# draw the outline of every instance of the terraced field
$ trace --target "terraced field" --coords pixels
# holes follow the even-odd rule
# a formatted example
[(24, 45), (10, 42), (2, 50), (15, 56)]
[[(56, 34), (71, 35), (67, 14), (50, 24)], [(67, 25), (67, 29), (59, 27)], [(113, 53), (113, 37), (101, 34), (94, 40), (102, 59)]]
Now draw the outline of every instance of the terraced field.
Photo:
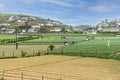
[[(60, 56), (46, 55), (48, 56), (33, 57), (29, 58), (25, 58), (9, 59), (4, 59), (0, 60), (0, 70), (1, 68), (1, 71), (4, 66), (4, 76), (5, 80), (20, 80), (20, 74), (23, 73), (23, 76), (24, 80), (42, 80), (42, 76), (44, 76), (44, 79), (47, 80), (120, 80), (120, 61), (114, 60), (101, 59), (93, 58), (74, 57), (63, 56)], [(0, 75), (1, 77), (1, 73)]]

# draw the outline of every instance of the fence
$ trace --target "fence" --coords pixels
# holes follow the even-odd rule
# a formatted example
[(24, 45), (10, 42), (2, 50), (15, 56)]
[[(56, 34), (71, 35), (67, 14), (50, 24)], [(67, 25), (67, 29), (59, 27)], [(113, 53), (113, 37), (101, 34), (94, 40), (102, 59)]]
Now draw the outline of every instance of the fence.
[(42, 54), (47, 53), (47, 50), (43, 50), (33, 51), (29, 52), (21, 50), (21, 51), (18, 52), (14, 51), (10, 53), (11, 52), (5, 51), (0, 51), (0, 59), (7, 58), (11, 58), (24, 57), (37, 56), (44, 55)]
[(14, 73), (9, 73), (5, 74), (5, 72), (3, 68), (0, 74), (1, 76), (0, 80), (5, 80), (3, 79), (8, 80), (62, 80), (62, 78), (56, 78), (48, 77), (43, 75), (39, 76), (34, 76), (26, 74), (28, 75), (24, 75), (24, 73), (21, 73), (18, 75)]
[[(11, 57), (18, 57), (31, 56), (38, 56), (46, 52), (47, 52), (47, 47), (50, 45), (19, 45), (19, 47), (16, 51), (15, 45), (0, 45), (0, 58), (3, 58), (8, 57), (6, 58)], [(57, 48), (57, 45), (56, 46)], [(58, 46), (59, 48), (59, 45)]]
[[(58, 71), (57, 73), (53, 68), (52, 71), (50, 70), (47, 70), (48, 68), (44, 70), (45, 67), (48, 67), (51, 69), (51, 67), (49, 67), (51, 65), (52, 66), (56, 64), (61, 63), (68, 61), (79, 59), (80, 58), (69, 58), (71, 59), (66, 59), (54, 61), (42, 63), (35, 65), (37, 64), (33, 65), (25, 66), (19, 68), (15, 68), (7, 70), (2, 69), (2, 71), (0, 73), (0, 78), (7, 80), (79, 80), (77, 79), (81, 80), (83, 79), (80, 79), (80, 75), (78, 74), (72, 75), (74, 74), (69, 73), (71, 74), (67, 74), (62, 72), (62, 73)], [(71, 73), (71, 70), (70, 71)]]

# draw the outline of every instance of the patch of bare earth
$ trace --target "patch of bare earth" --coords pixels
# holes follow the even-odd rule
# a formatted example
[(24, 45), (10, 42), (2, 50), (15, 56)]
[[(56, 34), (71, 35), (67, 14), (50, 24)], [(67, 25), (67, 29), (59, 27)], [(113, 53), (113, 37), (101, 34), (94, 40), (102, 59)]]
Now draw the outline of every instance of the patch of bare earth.
[[(120, 61), (108, 59), (104, 59), (90, 58), (77, 57), (61, 56), (46, 55), (46, 56), (35, 57), (25, 58), (7, 59), (1, 59), (0, 62), (0, 70), (1, 72), (3, 67), (5, 71), (4, 74), (4, 76), (5, 80), (20, 80), (20, 74), (23, 73), (23, 76), (24, 80), (42, 80), (42, 77), (40, 76), (44, 76), (44, 80), (60, 80), (61, 77), (61, 80), (120, 80)], [(1, 77), (1, 73), (0, 75)]]

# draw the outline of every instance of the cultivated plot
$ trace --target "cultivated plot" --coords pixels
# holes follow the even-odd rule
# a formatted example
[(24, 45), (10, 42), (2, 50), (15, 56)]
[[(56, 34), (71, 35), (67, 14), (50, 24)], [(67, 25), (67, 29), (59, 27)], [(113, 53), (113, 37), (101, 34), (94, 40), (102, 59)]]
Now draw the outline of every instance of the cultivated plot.
[(43, 76), (45, 80), (80, 80), (119, 80), (120, 78), (120, 62), (116, 60), (99, 59), (95, 58), (88, 58), (78, 57), (60, 56), (55, 56), (50, 55), (46, 56), (34, 57), (29, 58), (25, 58), (19, 59), (21, 58), (16, 59), (12, 59), (0, 60), (0, 69), (2, 70), (3, 66), (4, 68), (4, 78), (7, 80), (19, 80), (21, 77), (21, 73), (23, 73), (23, 76), (24, 80), (42, 80), (42, 76)]

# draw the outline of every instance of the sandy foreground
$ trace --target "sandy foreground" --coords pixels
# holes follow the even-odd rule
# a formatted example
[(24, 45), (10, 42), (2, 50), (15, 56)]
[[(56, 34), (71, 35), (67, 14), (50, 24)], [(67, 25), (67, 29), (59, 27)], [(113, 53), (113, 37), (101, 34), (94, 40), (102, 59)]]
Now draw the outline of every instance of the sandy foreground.
[(45, 80), (120, 80), (120, 61), (108, 59), (89, 58), (79, 57), (62, 56), (46, 55), (45, 56), (33, 57), (25, 58), (7, 59), (0, 59), (0, 76), (1, 78), (2, 68), (4, 68), (4, 76), (5, 80), (21, 80), (21, 73), (23, 73), (23, 80), (42, 80), (42, 75), (44, 79)]

